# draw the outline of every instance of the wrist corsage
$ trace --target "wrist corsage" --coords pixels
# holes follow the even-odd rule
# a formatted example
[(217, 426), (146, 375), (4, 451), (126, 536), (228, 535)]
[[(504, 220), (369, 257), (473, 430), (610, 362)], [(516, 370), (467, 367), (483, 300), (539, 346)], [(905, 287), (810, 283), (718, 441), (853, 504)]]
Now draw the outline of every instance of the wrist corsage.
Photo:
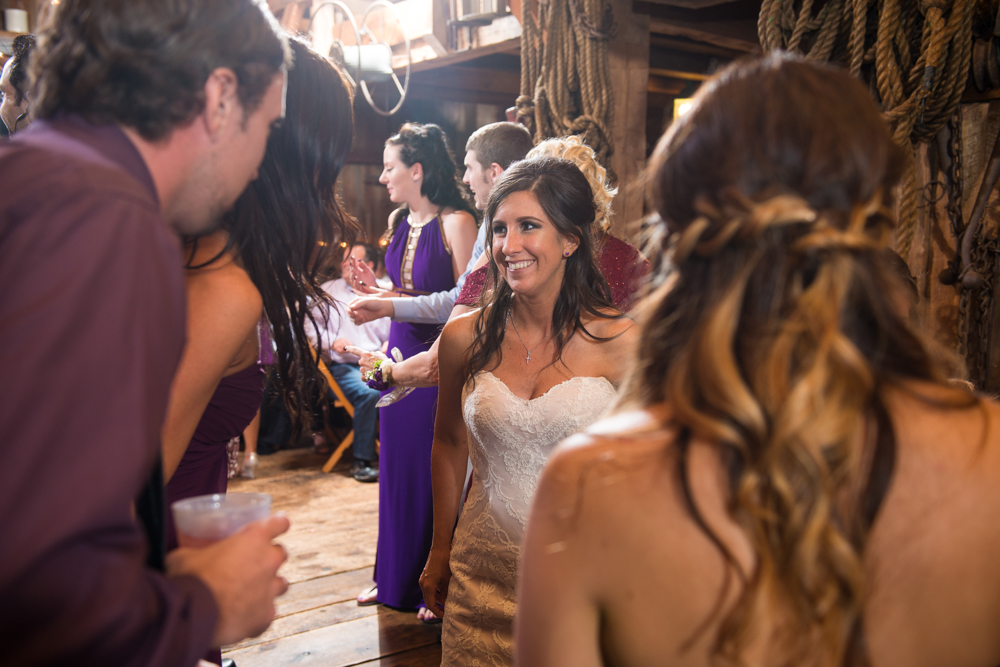
[(384, 392), (391, 388), (391, 368), (393, 361), (386, 359), (376, 359), (373, 363), (373, 370), (365, 372), (364, 378), (368, 387), (377, 391)]

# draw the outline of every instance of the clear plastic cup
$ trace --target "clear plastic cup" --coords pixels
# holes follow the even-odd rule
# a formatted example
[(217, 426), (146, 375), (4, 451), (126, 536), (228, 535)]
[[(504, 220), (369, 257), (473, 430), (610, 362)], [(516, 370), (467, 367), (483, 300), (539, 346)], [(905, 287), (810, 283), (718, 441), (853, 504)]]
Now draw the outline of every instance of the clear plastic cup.
[(253, 493), (232, 493), (199, 496), (177, 501), (171, 505), (180, 547), (204, 547), (227, 537), (249, 523), (266, 518), (270, 515), (272, 498), (269, 494)]

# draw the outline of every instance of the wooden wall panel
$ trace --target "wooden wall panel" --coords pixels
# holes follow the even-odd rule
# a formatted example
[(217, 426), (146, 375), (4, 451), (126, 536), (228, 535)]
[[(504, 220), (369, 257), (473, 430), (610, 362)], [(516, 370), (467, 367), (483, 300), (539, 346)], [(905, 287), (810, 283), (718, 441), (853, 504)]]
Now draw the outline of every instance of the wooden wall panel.
[(623, 238), (630, 238), (633, 233), (632, 225), (643, 217), (643, 191), (641, 180), (646, 154), (646, 116), (649, 69), (649, 16), (632, 12), (632, 3), (627, 0), (615, 0), (613, 4), (617, 30), (610, 44), (610, 65), (615, 111), (611, 132), (614, 149), (610, 165), (618, 180), (619, 192), (614, 202), (613, 234)]

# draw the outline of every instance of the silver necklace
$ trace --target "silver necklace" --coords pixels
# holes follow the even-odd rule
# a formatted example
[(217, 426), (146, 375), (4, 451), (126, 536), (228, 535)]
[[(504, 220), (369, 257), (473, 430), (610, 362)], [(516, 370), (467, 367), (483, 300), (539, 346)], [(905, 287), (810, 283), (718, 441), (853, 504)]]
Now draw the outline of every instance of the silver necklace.
[(506, 318), (512, 325), (519, 340), (526, 351), (526, 364), (531, 362), (531, 353), (545, 341), (550, 334), (546, 333), (538, 344), (529, 349), (518, 332), (515, 321), (510, 318), (510, 311), (508, 311)]

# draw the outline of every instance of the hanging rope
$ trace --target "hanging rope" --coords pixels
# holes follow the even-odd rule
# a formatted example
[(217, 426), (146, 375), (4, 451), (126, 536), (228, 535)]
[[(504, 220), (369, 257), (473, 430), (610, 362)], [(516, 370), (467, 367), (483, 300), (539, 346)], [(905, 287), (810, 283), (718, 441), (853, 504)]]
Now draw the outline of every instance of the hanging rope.
[(972, 21), (977, 0), (829, 0), (814, 17), (814, 0), (763, 0), (758, 23), (758, 34), (765, 52), (780, 49), (797, 52), (817, 61), (837, 60), (844, 63), (854, 75), (861, 76), (864, 64), (874, 64), (871, 78), (896, 141), (906, 152), (908, 163), (901, 185), (897, 249), (904, 258), (908, 256), (916, 226), (919, 190), (914, 157), (914, 143), (930, 141), (952, 117), (964, 91), (972, 49)]
[(516, 102), (518, 121), (527, 125), (534, 135), (536, 143), (547, 138), (569, 135), (580, 135), (583, 141), (593, 148), (600, 162), (606, 166), (613, 151), (609, 129), (613, 121), (614, 109), (609, 59), (609, 43), (614, 31), (612, 8), (605, 0), (539, 0), (537, 21), (531, 11), (529, 2), (523, 3), (521, 50), (521, 93)]

